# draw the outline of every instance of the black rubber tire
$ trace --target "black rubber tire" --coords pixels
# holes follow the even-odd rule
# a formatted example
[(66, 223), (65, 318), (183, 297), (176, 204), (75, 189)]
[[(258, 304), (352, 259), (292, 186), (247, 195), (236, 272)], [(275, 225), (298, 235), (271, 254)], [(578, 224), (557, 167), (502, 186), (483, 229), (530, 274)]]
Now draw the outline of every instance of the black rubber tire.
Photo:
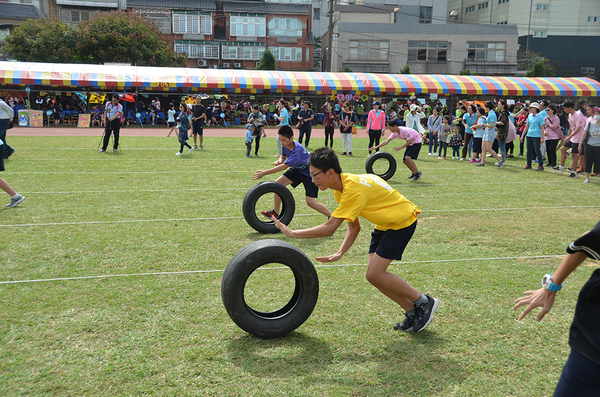
[[(245, 220), (251, 227), (260, 233), (267, 234), (281, 232), (276, 226), (274, 222), (261, 215), (257, 217), (256, 210), (256, 202), (264, 195), (270, 193), (276, 193), (281, 199), (282, 204), (278, 219), (286, 225), (290, 224), (293, 218), (295, 211), (295, 201), (293, 196), (289, 189), (282, 184), (272, 181), (265, 181), (258, 184), (249, 189), (244, 198), (242, 207)], [(264, 210), (269, 210), (272, 208), (268, 208)]]
[[(396, 171), (397, 165), (396, 160), (392, 154), (384, 151), (380, 151), (370, 155), (367, 159), (365, 169), (368, 174), (373, 174), (377, 175), (383, 179), (388, 180), (393, 177)], [(386, 159), (389, 164), (387, 171), (382, 174), (377, 174), (373, 172), (373, 166), (376, 161), (382, 159)]]
[[(241, 249), (229, 262), (223, 274), (221, 289), (222, 301), (231, 319), (243, 330), (258, 337), (271, 338), (283, 336), (291, 332), (303, 324), (311, 314), (318, 300), (319, 286), (317, 273), (310, 259), (298, 248), (288, 242), (272, 239), (254, 242)], [(295, 287), (293, 295), (288, 303), (278, 310), (266, 313), (255, 310), (247, 305), (244, 296), (244, 291), (246, 283), (252, 273), (262, 265), (280, 263), (290, 268), (294, 274), (295, 282)]]

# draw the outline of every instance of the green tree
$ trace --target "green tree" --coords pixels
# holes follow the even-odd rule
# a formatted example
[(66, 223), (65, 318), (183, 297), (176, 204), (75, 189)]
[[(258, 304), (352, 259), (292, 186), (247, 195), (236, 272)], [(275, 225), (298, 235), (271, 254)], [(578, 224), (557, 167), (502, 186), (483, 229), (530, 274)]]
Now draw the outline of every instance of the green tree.
[(400, 71), (400, 74), (411, 74), (411, 70), (409, 65), (405, 65)]
[(95, 13), (91, 20), (80, 22), (78, 26), (76, 51), (79, 62), (97, 64), (109, 62), (116, 62), (129, 63), (140, 66), (186, 66), (186, 60), (184, 54), (176, 54), (158, 28), (149, 19), (122, 11), (112, 11), (107, 13)]
[(67, 24), (61, 20), (49, 20), (29, 19), (16, 26), (6, 39), (6, 43), (4, 50), (10, 59), (14, 59), (18, 61), (27, 62), (70, 63), (75, 61), (76, 32), (76, 28)]
[(343, 72), (348, 73), (352, 73), (353, 71), (352, 69), (347, 66), (344, 66), (342, 70), (340, 71)]
[(276, 63), (275, 58), (272, 52), (268, 49), (266, 49), (263, 54), (258, 64), (255, 69), (258, 70), (276, 70), (275, 61)]
[(543, 59), (537, 59), (525, 75), (525, 77), (550, 77), (554, 76), (554, 69), (549, 65), (547, 60)]

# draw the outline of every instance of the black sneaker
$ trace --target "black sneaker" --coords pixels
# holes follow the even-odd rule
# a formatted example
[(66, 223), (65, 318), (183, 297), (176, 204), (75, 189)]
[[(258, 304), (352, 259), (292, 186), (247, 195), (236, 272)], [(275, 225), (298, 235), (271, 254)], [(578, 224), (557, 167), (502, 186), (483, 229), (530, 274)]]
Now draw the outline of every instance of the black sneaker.
[(575, 178), (577, 177), (577, 173), (575, 172), (571, 172), (569, 176), (567, 177), (571, 178)]
[(407, 179), (411, 180), (409, 179), (414, 179), (416, 174), (414, 173)]
[(404, 312), (405, 318), (402, 322), (394, 324), (394, 330), (400, 330), (404, 332), (409, 332), (413, 330), (414, 321), (415, 317), (413, 316), (409, 316), (405, 313)]
[(415, 174), (413, 179), (416, 181), (420, 179), (422, 176), (423, 175), (422, 172), (418, 171), (420, 172), (418, 172)]
[(430, 324), (433, 319), (433, 313), (437, 310), (439, 303), (438, 299), (432, 298), (427, 294), (428, 302), (424, 304), (415, 305), (415, 318), (412, 331), (419, 332), (423, 330)]

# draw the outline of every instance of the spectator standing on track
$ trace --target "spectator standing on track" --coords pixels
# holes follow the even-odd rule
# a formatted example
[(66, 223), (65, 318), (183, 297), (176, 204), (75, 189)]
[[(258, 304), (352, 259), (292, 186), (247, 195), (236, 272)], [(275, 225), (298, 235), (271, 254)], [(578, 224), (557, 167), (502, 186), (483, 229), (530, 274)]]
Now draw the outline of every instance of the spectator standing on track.
[(428, 117), (427, 125), (428, 125), (429, 152), (428, 155), (433, 157), (437, 152), (440, 130), (442, 126), (443, 122), (443, 118), (440, 114), (440, 109), (436, 107), (432, 110), (433, 114)]
[(202, 105), (200, 96), (196, 96), (196, 104), (192, 108), (192, 119), (191, 117), (192, 125), (192, 132), (194, 143), (194, 149), (198, 149), (197, 141), (197, 137), (200, 143), (199, 148), (203, 150), (203, 131), (204, 123), (206, 119), (206, 109), (204, 105)]
[(466, 110), (466, 113), (463, 113), (462, 118), (462, 122), (465, 132), (463, 138), (464, 138), (462, 154), (460, 161), (464, 161), (467, 157), (467, 153), (470, 159), (472, 150), (470, 146), (473, 139), (473, 133), (472, 126), (476, 124), (478, 117), (476, 113), (477, 109), (474, 105), (469, 105)]
[(537, 171), (544, 171), (543, 161), (543, 157), (541, 153), (541, 144), (544, 144), (545, 128), (545, 120), (539, 113), (539, 104), (534, 102), (530, 104), (529, 108), (530, 114), (527, 120), (527, 124), (521, 138), (522, 142), (527, 136), (527, 165), (524, 169), (532, 169), (532, 163), (534, 152), (536, 157), (540, 161), (538, 164)]
[(559, 141), (566, 138), (562, 131), (559, 118), (556, 114), (556, 106), (551, 103), (546, 109), (548, 116), (544, 118), (546, 126), (545, 131), (546, 149), (548, 161), (547, 167), (555, 168), (557, 165), (556, 149)]
[(312, 130), (312, 121), (314, 118), (314, 114), (313, 110), (309, 107), (310, 105), (308, 101), (304, 101), (302, 104), (303, 108), (299, 113), (299, 122), (298, 126), (299, 132), (298, 143), (302, 144), (303, 138), (306, 134), (305, 146), (308, 149), (311, 134)]

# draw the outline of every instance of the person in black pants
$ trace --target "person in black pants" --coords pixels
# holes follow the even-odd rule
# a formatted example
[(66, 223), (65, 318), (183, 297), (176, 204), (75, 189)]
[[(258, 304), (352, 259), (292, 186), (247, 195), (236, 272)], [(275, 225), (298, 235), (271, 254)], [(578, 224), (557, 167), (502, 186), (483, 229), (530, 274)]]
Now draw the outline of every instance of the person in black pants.
[(103, 145), (101, 151), (101, 152), (105, 152), (107, 148), (111, 134), (114, 134), (113, 152), (117, 152), (119, 144), (119, 135), (121, 124), (121, 116), (123, 113), (123, 106), (119, 102), (119, 98), (117, 95), (113, 95), (111, 102), (106, 104), (105, 121), (105, 125), (106, 125), (104, 133)]
[[(564, 397), (569, 396), (588, 397), (597, 396), (600, 389), (600, 326), (600, 269), (596, 269), (581, 290), (576, 305), (574, 318), (570, 329), (569, 344), (571, 348), (571, 352), (555, 390), (554, 397)], [(566, 248), (567, 254), (554, 274), (548, 274), (543, 277), (542, 282), (543, 287), (535, 291), (526, 291), (525, 296), (516, 300), (516, 304), (512, 309), (527, 305), (518, 320), (522, 320), (531, 310), (537, 307), (544, 307), (536, 318), (538, 322), (551, 310), (557, 293), (562, 287), (563, 281), (588, 257), (596, 261), (600, 260), (600, 221), (593, 229), (585, 233)]]

